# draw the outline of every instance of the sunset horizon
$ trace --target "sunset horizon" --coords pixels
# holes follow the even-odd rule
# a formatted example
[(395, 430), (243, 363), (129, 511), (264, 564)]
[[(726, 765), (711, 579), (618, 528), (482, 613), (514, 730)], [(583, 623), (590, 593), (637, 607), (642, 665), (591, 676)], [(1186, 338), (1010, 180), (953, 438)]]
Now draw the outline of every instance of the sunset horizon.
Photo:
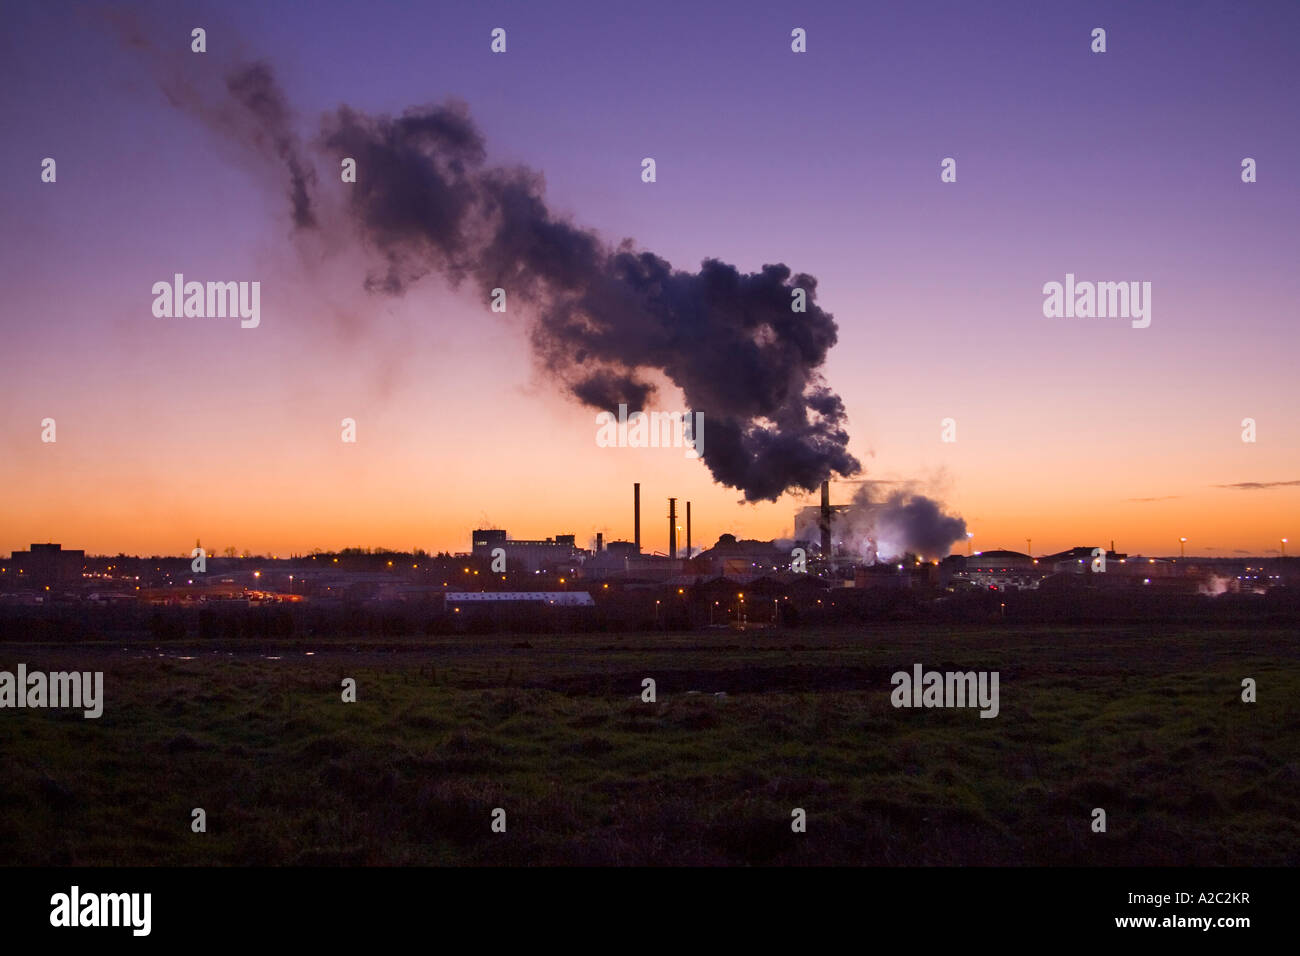
[[(1289, 155), (1293, 129), (1252, 122), (1273, 88), (1252, 78), (1241, 108), (1218, 86), (1202, 122), (1219, 124), (1221, 145), (1184, 156), (1185, 129), (1156, 109), (1141, 152), (1060, 154), (1028, 119), (1046, 97), (1119, 112), (1197, 98), (1204, 79), (1164, 85), (1169, 58), (1249, 42), (1261, 71), (1286, 49), (1271, 35), (1221, 31), (1212, 16), (1171, 45), (1142, 11), (1115, 10), (1126, 42), (1101, 60), (1084, 47), (1064, 60), (1038, 52), (1059, 27), (1008, 26), (975, 42), (958, 28), (927, 34), (927, 54), (950, 64), (937, 75), (909, 69), (906, 93), (883, 72), (893, 59), (857, 65), (865, 84), (852, 109), (874, 129), (870, 144), (850, 125), (808, 120), (798, 149), (721, 108), (737, 68), (779, 109), (843, 86), (849, 30), (819, 32), (817, 59), (750, 53), (766, 22), (728, 22), (707, 58), (671, 30), (605, 20), (566, 28), (565, 48), (596, 59), (621, 29), (636, 30), (638, 56), (678, 65), (657, 103), (628, 87), (636, 118), (590, 125), (567, 72), (536, 73), (538, 14), (518, 12), (530, 38), (485, 70), (458, 67), (471, 53), (446, 45), (418, 84), (365, 71), (366, 39), (315, 80), (297, 65), (333, 36), (343, 9), (243, 23), (203, 58), (158, 48), (169, 29), (189, 36), (184, 15), (149, 5), (69, 20), (35, 7), (22, 8), (24, 32), (44, 39), (13, 51), (20, 88), (46, 70), (102, 72), (97, 92), (80, 100), (56, 87), (57, 109), (37, 114), (9, 94), (3, 106), (21, 132), (3, 147), (16, 223), (30, 238), (5, 258), (9, 346), (0, 361), (9, 389), (0, 478), (18, 494), (5, 509), (0, 551), (58, 539), (98, 553), (181, 553), (196, 536), (265, 554), (359, 545), (455, 550), (485, 522), (520, 535), (626, 536), (626, 487), (696, 502), (702, 541), (724, 533), (771, 540), (791, 533), (792, 514), (817, 488), (754, 504), (678, 451), (597, 447), (594, 404), (565, 394), (573, 375), (527, 344), (543, 321), (536, 302), (516, 298), (502, 314), (475, 287), (374, 238), (374, 222), (347, 225), (349, 185), (330, 172), (327, 137), (360, 136), (339, 123), (394, 120), (414, 106), (445, 103), (483, 132), (486, 172), (526, 167), (556, 218), (613, 249), (623, 238), (688, 272), (713, 257), (753, 275), (772, 262), (815, 276), (815, 302), (837, 339), (808, 369), (843, 398), (844, 451), (863, 466), (853, 478), (908, 483), (966, 521), (979, 547), (1059, 549), (1113, 539), (1136, 553), (1223, 553), (1274, 553), (1300, 510), (1300, 422), (1291, 412), (1296, 373), (1295, 187), (1281, 171), (1244, 184), (1236, 153)], [(1149, 322), (1048, 316), (1044, 288), (1067, 278), (1147, 282)], [(159, 317), (154, 289), (178, 277), (203, 283), (252, 280), (261, 291), (258, 319)], [(290, 34), (294, 53), (248, 81), (284, 85), (283, 133), (240, 129), (220, 77), (272, 58)], [(1039, 90), (1002, 108), (995, 139), (961, 119), (961, 105), (1033, 63), (1042, 67)], [(681, 389), (649, 359), (647, 411), (687, 408)], [(292, 187), (265, 135), (291, 139), (303, 187)], [(27, 174), (34, 144), (59, 159), (57, 184)], [(1178, 204), (1188, 189), (1206, 197), (1205, 222), (1186, 220)], [(1056, 194), (1080, 215), (1044, 218), (1038, 202)], [(154, 227), (120, 236), (112, 227), (128, 210)], [(405, 270), (393, 293), (368, 289), (393, 267)], [(799, 174), (814, 143), (824, 168), (813, 179)], [(521, 95), (502, 100), (499, 84), (527, 76)], [(1003, 224), (974, 242), (957, 238), (980, 223)], [(752, 191), (762, 179), (782, 186), (759, 203)], [(657, 180), (642, 182), (641, 161), (657, 156)], [(942, 182), (942, 159), (961, 163), (955, 182)], [(148, 129), (162, 135), (145, 151), (133, 144)], [(343, 419), (355, 421), (355, 442), (339, 441)], [(42, 441), (45, 419), (57, 421), (57, 442)], [(691, 104), (668, 95), (691, 86)], [(1005, 65), (988, 66), (988, 43)]]

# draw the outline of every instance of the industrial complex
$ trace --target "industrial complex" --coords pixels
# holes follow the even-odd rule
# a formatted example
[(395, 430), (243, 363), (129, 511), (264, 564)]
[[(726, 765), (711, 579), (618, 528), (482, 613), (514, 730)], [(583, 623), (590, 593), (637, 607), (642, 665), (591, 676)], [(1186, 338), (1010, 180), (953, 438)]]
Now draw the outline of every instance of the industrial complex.
[[(245, 557), (95, 557), (47, 542), (0, 560), (0, 604), (23, 606), (60, 604), (230, 607), (270, 605), (435, 607), (450, 614), (467, 615), (489, 606), (518, 617), (547, 607), (575, 614), (635, 596), (656, 619), (687, 599), (700, 604), (690, 620), (718, 624), (780, 619), (781, 607), (825, 609), (873, 592), (907, 592), (919, 600), (940, 600), (955, 594), (1055, 593), (1071, 589), (1199, 595), (1266, 594), (1300, 585), (1300, 562), (1286, 558), (1195, 558), (1131, 555), (1103, 546), (1081, 546), (1048, 555), (998, 549), (936, 556), (909, 552), (884, 561), (872, 540), (851, 542), (845, 534), (851, 506), (831, 503), (829, 483), (822, 486), (820, 505), (802, 508), (794, 515), (794, 537), (781, 540), (751, 540), (724, 533), (707, 547), (694, 544), (692, 502), (667, 497), (661, 549), (650, 548), (643, 537), (641, 484), (631, 486), (631, 540), (605, 540), (602, 532), (584, 547), (573, 532), (542, 538), (514, 538), (500, 527), (473, 530), (467, 551), (455, 554), (356, 549), (283, 558)], [(747, 593), (776, 601), (761, 613)]]

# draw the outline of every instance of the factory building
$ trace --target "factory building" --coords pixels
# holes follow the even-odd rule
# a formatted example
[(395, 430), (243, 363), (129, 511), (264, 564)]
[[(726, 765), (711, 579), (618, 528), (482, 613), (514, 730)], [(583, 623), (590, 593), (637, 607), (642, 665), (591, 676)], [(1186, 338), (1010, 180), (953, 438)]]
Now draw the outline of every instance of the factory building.
[(521, 565), (529, 574), (556, 564), (575, 564), (586, 552), (576, 546), (574, 534), (557, 535), (543, 540), (509, 539), (506, 531), (501, 529), (480, 529), (472, 532), (472, 555), (490, 562), (498, 549), (503, 551), (507, 561), (512, 565)]
[(1014, 551), (997, 549), (983, 552), (965, 558), (965, 569), (957, 574), (958, 580), (965, 580), (978, 587), (999, 590), (1036, 590), (1042, 580), (1053, 572), (1053, 567), (1039, 564), (1031, 555)]
[(85, 562), (85, 551), (80, 549), (63, 550), (61, 544), (53, 543), (41, 544), (33, 543), (28, 551), (14, 551), (9, 562), (12, 566), (12, 573), (26, 582), (43, 586), (80, 581)]
[(1115, 551), (1112, 541), (1112, 547), (1108, 550), (1099, 547), (1079, 546), (1038, 559), (1041, 565), (1057, 573), (1083, 573), (1091, 570), (1094, 560), (1102, 555), (1093, 552), (1104, 552), (1107, 572), (1119, 570), (1119, 565), (1127, 563), (1128, 554)]
[(740, 540), (730, 534), (723, 534), (711, 549), (703, 551), (691, 564), (711, 576), (721, 576), (735, 580), (745, 580), (790, 571), (792, 562), (791, 549), (777, 547), (772, 541)]
[(851, 508), (847, 505), (832, 505), (828, 503), (824, 506), (812, 505), (800, 508), (794, 513), (794, 540), (809, 543), (817, 542), (822, 549), (821, 554), (825, 555), (827, 548), (823, 542), (830, 542), (830, 551), (838, 551), (842, 544), (839, 540), (830, 540), (842, 527), (842, 518)]

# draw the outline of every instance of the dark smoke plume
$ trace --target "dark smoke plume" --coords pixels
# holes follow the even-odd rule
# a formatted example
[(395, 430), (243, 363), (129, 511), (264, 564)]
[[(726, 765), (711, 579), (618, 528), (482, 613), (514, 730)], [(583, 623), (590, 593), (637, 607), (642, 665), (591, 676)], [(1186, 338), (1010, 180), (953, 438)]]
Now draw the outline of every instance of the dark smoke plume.
[[(861, 465), (847, 450), (844, 403), (824, 383), (820, 370), (838, 335), (833, 317), (815, 304), (816, 279), (777, 263), (748, 274), (716, 259), (706, 259), (697, 273), (675, 270), (667, 261), (626, 241), (618, 247), (553, 215), (545, 202), (542, 176), (524, 167), (488, 167), (484, 139), (463, 105), (452, 103), (409, 110), (398, 117), (367, 115), (345, 107), (326, 117), (316, 145), (338, 166), (345, 156), (357, 160), (357, 182), (341, 185), (350, 220), (383, 264), (365, 282), (371, 292), (398, 295), (432, 272), (457, 284), (470, 279), (488, 299), (494, 289), (504, 289), (509, 307), (523, 303), (532, 317), (531, 342), (539, 362), (581, 403), (610, 412), (623, 402), (632, 410), (644, 409), (656, 394), (655, 377), (661, 375), (681, 389), (688, 408), (704, 413), (703, 459), (716, 481), (741, 490), (748, 501), (774, 500), (790, 489), (814, 490), (831, 474), (854, 475)], [(246, 111), (257, 149), (284, 166), (296, 227), (315, 230), (320, 192), (290, 124), (290, 113), (268, 67), (257, 63), (229, 75), (229, 93)], [(807, 312), (792, 312), (792, 289), (805, 289)]]
[(263, 152), (270, 152), (284, 164), (289, 176), (289, 192), (292, 219), (296, 228), (314, 228), (317, 224), (311, 203), (310, 190), (315, 181), (314, 172), (303, 158), (297, 137), (292, 133), (290, 111), (282, 92), (276, 84), (269, 68), (264, 64), (256, 64), (227, 78), (227, 87), (231, 95), (255, 121), (250, 130), (255, 148)]

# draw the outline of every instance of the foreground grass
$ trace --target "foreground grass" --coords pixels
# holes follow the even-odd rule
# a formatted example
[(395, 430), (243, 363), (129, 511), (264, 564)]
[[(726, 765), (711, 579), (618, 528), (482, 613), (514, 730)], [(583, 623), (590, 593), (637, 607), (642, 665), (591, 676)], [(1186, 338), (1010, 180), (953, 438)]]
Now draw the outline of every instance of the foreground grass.
[[(0, 862), (19, 864), (925, 864), (1274, 865), (1300, 863), (1300, 676), (1295, 635), (1280, 631), (1150, 632), (1114, 629), (944, 629), (892, 626), (858, 631), (443, 638), (404, 646), (306, 644), (204, 648), (2, 646), (0, 668), (104, 670), (106, 705), (99, 721), (54, 711), (0, 710)], [(989, 721), (972, 710), (896, 710), (889, 704), (889, 674), (920, 661), (928, 669), (1000, 670), (1001, 714)], [(1240, 702), (1241, 678), (1258, 681), (1259, 703)], [(342, 678), (357, 679), (358, 702), (340, 702)], [(643, 677), (657, 680), (658, 703), (640, 702)], [(1106, 809), (1108, 833), (1090, 832), (1092, 808)], [(207, 811), (208, 833), (190, 832), (194, 807)], [(795, 806), (807, 810), (807, 833), (790, 831)], [(489, 829), (496, 806), (507, 810), (507, 833)]]

